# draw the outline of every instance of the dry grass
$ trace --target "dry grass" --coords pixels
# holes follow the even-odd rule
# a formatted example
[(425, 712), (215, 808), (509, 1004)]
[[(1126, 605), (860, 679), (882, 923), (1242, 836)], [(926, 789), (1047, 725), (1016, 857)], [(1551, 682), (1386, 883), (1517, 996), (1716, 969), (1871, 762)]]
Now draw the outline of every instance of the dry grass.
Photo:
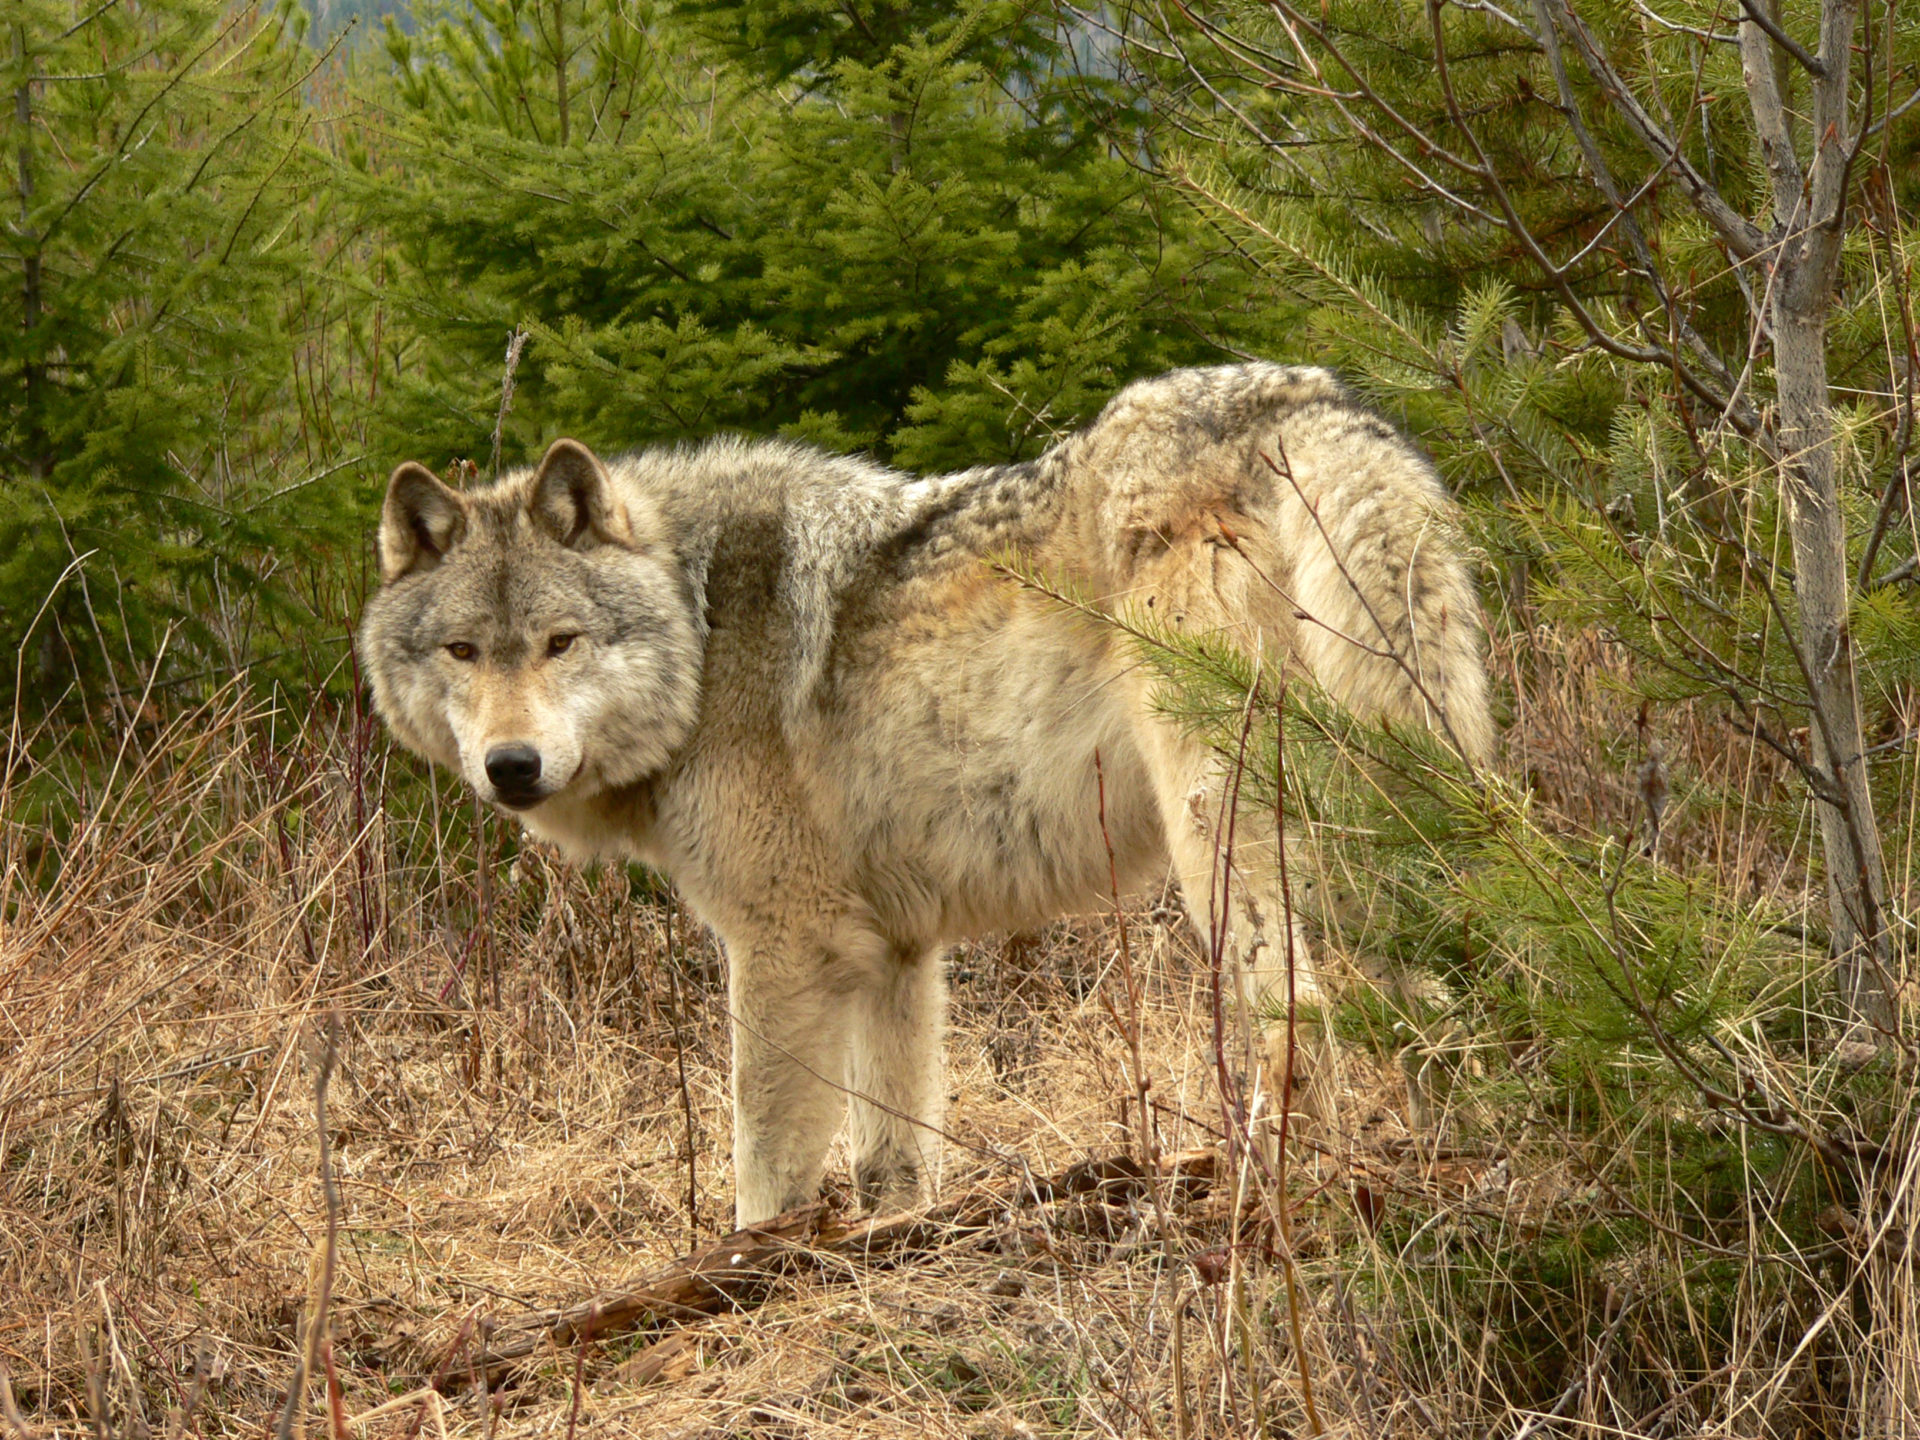
[[(147, 719), (123, 744), (89, 732), (20, 742), (0, 833), (0, 1359), (30, 1435), (260, 1434), (274, 1431), (323, 1285), (332, 1286), (327, 1329), (282, 1433), (741, 1436), (887, 1435), (1628, 1434), (1894, 1433), (1914, 1394), (1864, 1403), (1838, 1342), (1867, 1333), (1915, 1369), (1907, 1241), (1873, 1273), (1841, 1237), (1831, 1253), (1749, 1264), (1750, 1280), (1710, 1279), (1742, 1315), (1688, 1314), (1688, 1274), (1704, 1285), (1715, 1257), (1660, 1238), (1574, 1277), (1568, 1296), (1532, 1292), (1509, 1260), (1612, 1204), (1590, 1157), (1533, 1116), (1483, 1126), (1476, 1151), (1448, 1156), (1410, 1142), (1396, 1069), (1355, 1057), (1349, 1132), (1297, 1145), (1279, 1174), (1224, 1146), (1207, 966), (1159, 904), (1139, 903), (1126, 920), (1138, 999), (1128, 1001), (1111, 918), (966, 948), (952, 959), (950, 1195), (1146, 1145), (1124, 1031), (1137, 1025), (1157, 1147), (1221, 1149), (1229, 1172), (1207, 1197), (1009, 1206), (999, 1225), (897, 1263), (833, 1263), (771, 1284), (757, 1308), (564, 1353), (484, 1395), (462, 1379), (492, 1325), (616, 1285), (730, 1228), (724, 991), (716, 947), (640, 877), (567, 868), (532, 850), (496, 865), (483, 901), (465, 803), (392, 754), (364, 715), (287, 712), (236, 689), (164, 726)], [(330, 1261), (314, 1085), (336, 1016), (339, 1040), (326, 1111), (339, 1237)], [(1890, 1226), (1912, 1211), (1909, 1157), (1890, 1167)]]

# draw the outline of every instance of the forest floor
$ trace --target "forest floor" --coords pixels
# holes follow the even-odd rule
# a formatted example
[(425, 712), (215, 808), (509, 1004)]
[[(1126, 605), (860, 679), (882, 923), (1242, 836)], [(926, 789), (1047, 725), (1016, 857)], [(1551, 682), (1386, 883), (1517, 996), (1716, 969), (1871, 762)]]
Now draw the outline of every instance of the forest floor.
[[(89, 786), (82, 820), (57, 832), (41, 821), (19, 767), (0, 860), (0, 1436), (494, 1436), (680, 1436), (1511, 1435), (1548, 1416), (1600, 1418), (1599, 1368), (1620, 1327), (1540, 1338), (1532, 1368), (1463, 1343), (1490, 1307), (1528, 1305), (1451, 1266), (1460, 1232), (1524, 1243), (1553, 1215), (1600, 1203), (1570, 1150), (1503, 1150), (1460, 1119), (1415, 1132), (1394, 1044), (1348, 1055), (1339, 1121), (1296, 1135), (1278, 1162), (1267, 1122), (1253, 1151), (1229, 1141), (1210, 967), (1165, 896), (1132, 897), (1124, 911), (968, 946), (952, 955), (944, 1184), (934, 1221), (853, 1245), (844, 1153), (832, 1155), (824, 1203), (760, 1277), (729, 1276), (717, 1314), (665, 1309), (641, 1328), (567, 1333), (497, 1366), (486, 1356), (546, 1312), (632, 1291), (733, 1229), (724, 983), (718, 948), (649, 878), (617, 868), (576, 869), (530, 847), (479, 868), (465, 801), (389, 752), (367, 716), (303, 717), (237, 691), (172, 721), (136, 714), (118, 742), (66, 757)], [(1619, 765), (1597, 785), (1550, 774), (1539, 781), (1594, 804), (1631, 804)], [(1666, 1433), (1697, 1396), (1678, 1381), (1641, 1433)], [(1121, 1183), (1048, 1187), (1094, 1159)], [(323, 1071), (330, 1194), (324, 1182), (316, 1095)]]
[[(535, 1436), (589, 1430), (684, 1436), (1238, 1434), (1264, 1423), (1301, 1424), (1304, 1382), (1374, 1409), (1366, 1434), (1420, 1425), (1418, 1399), (1333, 1361), (1325, 1332), (1367, 1324), (1315, 1266), (1377, 1221), (1380, 1207), (1516, 1204), (1510, 1178), (1421, 1159), (1403, 1124), (1404, 1085), (1353, 1060), (1358, 1147), (1340, 1158), (1294, 1145), (1291, 1234), (1308, 1364), (1303, 1375), (1285, 1323), (1284, 1243), (1222, 1138), (1209, 967), (1163, 900), (1127, 914), (1130, 1004), (1111, 915), (962, 949), (950, 959), (949, 1110), (942, 1206), (990, 1195), (988, 1219), (918, 1237), (908, 1251), (797, 1262), (715, 1314), (543, 1352), (478, 1384), (487, 1341), (533, 1313), (621, 1289), (731, 1231), (727, 1043), (721, 959), (711, 938), (620, 870), (577, 871), (530, 850), (495, 869), (481, 929), (469, 856), (443, 885), (402, 872), (355, 787), (351, 737), (281, 774), (261, 764), (248, 715), (228, 713), (194, 763), (166, 762), (167, 736), (152, 742), (153, 771), (68, 846), (69, 884), (38, 899), (17, 892), (1, 957), (12, 1057), (0, 1081), (0, 1351), (25, 1424), (41, 1435), (273, 1432), (328, 1270), (330, 1348), (296, 1418), (310, 1432)], [(1137, 1028), (1158, 1152), (1186, 1155), (1212, 1178), (1037, 1201), (1034, 1184), (1091, 1158), (1142, 1154), (1128, 1031)], [(338, 1229), (330, 1266), (315, 1087), (334, 1025), (339, 1038), (325, 1109)], [(826, 1190), (828, 1206), (856, 1219), (837, 1150)], [(357, 1418), (423, 1386), (437, 1397)]]

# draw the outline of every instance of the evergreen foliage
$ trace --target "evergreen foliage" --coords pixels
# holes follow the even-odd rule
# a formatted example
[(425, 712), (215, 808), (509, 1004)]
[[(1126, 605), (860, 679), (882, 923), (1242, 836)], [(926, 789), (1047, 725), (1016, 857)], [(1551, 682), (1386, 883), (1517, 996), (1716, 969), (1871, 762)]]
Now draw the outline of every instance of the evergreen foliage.
[(358, 191), (398, 253), (413, 340), (398, 356), (391, 423), (429, 453), (478, 453), (492, 427), (503, 338), (517, 326), (534, 334), (521, 372), (509, 450), (522, 455), (559, 430), (614, 447), (735, 429), (778, 431), (928, 467), (1028, 455), (1094, 409), (1127, 376), (1220, 356), (1219, 341), (1261, 335), (1272, 320), (1249, 300), (1229, 328), (1192, 322), (1196, 286), (1229, 312), (1246, 283), (1188, 219), (1110, 148), (1092, 121), (1098, 87), (1075, 78), (1045, 12), (1007, 7), (710, 7), (678, 14), (631, 0), (491, 1), (424, 11), (415, 36), (389, 29), (390, 74), (365, 80), (390, 125)]
[(30, 689), (51, 700), (70, 677), (105, 684), (123, 668), (136, 676), (169, 641), (198, 668), (247, 655), (245, 632), (270, 550), (292, 517), (278, 495), (303, 457), (326, 462), (301, 444), (306, 421), (294, 392), (296, 335), (287, 293), (305, 273), (307, 230), (298, 200), (306, 117), (300, 91), (313, 63), (301, 45), (297, 10), (177, 0), (134, 6), (23, 0), (11, 10), (3, 133), (16, 211), (3, 236), (11, 323), (0, 330), (0, 451), (8, 475), (0, 490), (0, 644), (17, 653)]

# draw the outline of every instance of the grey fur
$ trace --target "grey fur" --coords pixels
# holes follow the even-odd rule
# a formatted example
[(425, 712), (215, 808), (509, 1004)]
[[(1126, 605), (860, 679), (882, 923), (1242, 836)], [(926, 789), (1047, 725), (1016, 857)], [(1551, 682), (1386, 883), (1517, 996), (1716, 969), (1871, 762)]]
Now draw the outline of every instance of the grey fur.
[[(1108, 603), (1141, 602), (1173, 624), (1222, 633), (1299, 666), (1356, 711), (1433, 724), (1475, 761), (1492, 750), (1476, 605), (1447, 493), (1419, 451), (1321, 371), (1259, 364), (1175, 373), (1127, 387), (1091, 425), (1032, 462), (919, 480), (790, 444), (728, 441), (599, 461), (566, 440), (540, 466), (465, 497), (422, 483), (420, 466), (397, 470), (381, 529), (384, 587), (369, 603), (359, 641), (378, 707), (400, 739), (497, 800), (485, 756), (506, 743), (533, 745), (543, 757), (542, 796), (520, 815), (529, 832), (575, 854), (632, 856), (666, 871), (728, 946), (734, 1034), (737, 1212), (745, 1224), (809, 1198), (851, 1091), (855, 1178), (874, 1199), (908, 1199), (938, 1175), (940, 952), (955, 939), (1094, 906), (1107, 889), (1106, 837), (1129, 885), (1175, 868), (1201, 933), (1211, 929), (1210, 894), (1230, 894), (1229, 939), (1246, 1004), (1284, 979), (1275, 833), (1246, 820), (1226, 875), (1213, 832), (1223, 774), (1216, 757), (1154, 714), (1149, 682), (1116, 632), (1021, 586), (986, 563), (1006, 553)], [(1096, 816), (1094, 752), (1108, 788), (1107, 837)], [(1313, 999), (1317, 976), (1302, 959), (1299, 989)]]

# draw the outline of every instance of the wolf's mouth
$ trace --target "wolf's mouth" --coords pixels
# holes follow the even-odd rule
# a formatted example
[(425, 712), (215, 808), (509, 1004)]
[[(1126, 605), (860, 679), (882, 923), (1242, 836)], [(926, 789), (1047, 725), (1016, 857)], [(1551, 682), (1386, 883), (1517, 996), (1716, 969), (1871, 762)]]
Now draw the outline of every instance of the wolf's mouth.
[(496, 802), (512, 810), (521, 811), (529, 809), (544, 801), (552, 792), (542, 789), (523, 792), (502, 790), (495, 786), (494, 797)]

